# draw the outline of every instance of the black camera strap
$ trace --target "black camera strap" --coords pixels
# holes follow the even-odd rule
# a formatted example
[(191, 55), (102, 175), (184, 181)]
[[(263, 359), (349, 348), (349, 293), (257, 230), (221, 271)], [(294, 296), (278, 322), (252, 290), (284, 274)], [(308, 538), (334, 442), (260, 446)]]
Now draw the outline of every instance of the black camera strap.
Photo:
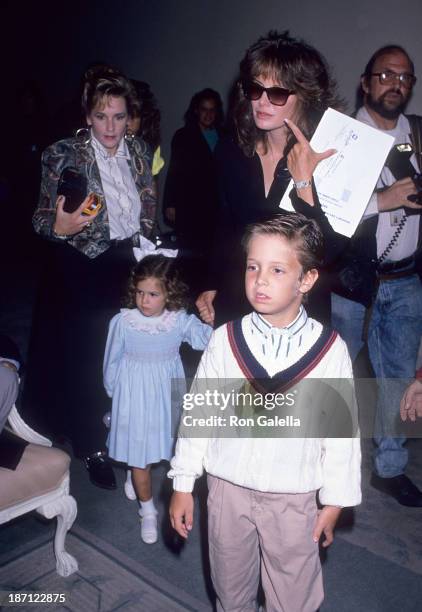
[(406, 223), (408, 218), (405, 211), (404, 214), (389, 243), (383, 252), (377, 260), (377, 265), (382, 264), (398, 240), (400, 235), (401, 234)]
[(422, 171), (422, 117), (415, 115), (406, 115), (409, 122), (411, 131), (410, 136), (420, 174)]
[[(418, 167), (420, 173), (422, 173), (422, 117), (417, 115), (406, 115), (407, 120), (408, 119), (411, 131), (410, 136), (416, 159)], [(422, 250), (422, 214), (421, 216), (419, 228), (419, 235), (417, 247), (417, 254)]]
[[(420, 173), (422, 170), (422, 117), (415, 115), (406, 115), (407, 119), (408, 119), (411, 131), (410, 135), (413, 151), (415, 155), (418, 167)], [(382, 264), (398, 240), (406, 224), (408, 217), (405, 210), (404, 214), (389, 243), (383, 252), (377, 260), (377, 265)], [(419, 251), (422, 245), (422, 214), (421, 219), (417, 249)]]

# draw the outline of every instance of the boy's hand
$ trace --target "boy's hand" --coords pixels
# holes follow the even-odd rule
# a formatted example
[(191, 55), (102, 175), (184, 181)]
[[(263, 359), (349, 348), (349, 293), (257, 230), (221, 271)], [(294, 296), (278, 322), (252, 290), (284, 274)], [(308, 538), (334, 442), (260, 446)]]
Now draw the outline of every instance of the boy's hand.
[(171, 525), (183, 539), (187, 539), (190, 530), (192, 530), (193, 524), (193, 515), (194, 503), (192, 494), (183, 492), (175, 491), (172, 496), (169, 510)]
[(333, 541), (334, 537), (334, 529), (342, 509), (334, 506), (324, 506), (322, 510), (319, 511), (313, 534), (313, 539), (315, 543), (318, 543), (323, 532), (325, 536), (325, 541), (321, 544), (325, 548), (329, 546)]

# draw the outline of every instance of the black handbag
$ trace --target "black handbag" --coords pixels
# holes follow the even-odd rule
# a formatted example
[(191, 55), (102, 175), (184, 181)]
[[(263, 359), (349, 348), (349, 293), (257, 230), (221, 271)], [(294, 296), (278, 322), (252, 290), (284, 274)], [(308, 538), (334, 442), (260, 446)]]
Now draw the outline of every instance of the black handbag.
[(331, 290), (340, 296), (360, 303), (366, 307), (370, 307), (375, 297), (378, 288), (377, 269), (377, 261), (359, 256), (350, 249), (343, 256), (331, 272)]
[(363, 221), (358, 227), (345, 250), (340, 256), (330, 267), (331, 290), (342, 297), (358, 302), (368, 307), (372, 304), (378, 288), (377, 269), (377, 259), (373, 257), (376, 252), (376, 236), (377, 219), (375, 216)]

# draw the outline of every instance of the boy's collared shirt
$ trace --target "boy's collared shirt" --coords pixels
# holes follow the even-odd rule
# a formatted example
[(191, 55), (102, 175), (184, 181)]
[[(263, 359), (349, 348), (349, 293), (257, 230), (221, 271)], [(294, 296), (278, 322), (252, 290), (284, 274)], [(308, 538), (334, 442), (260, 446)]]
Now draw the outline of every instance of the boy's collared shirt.
[(262, 316), (255, 312), (242, 320), (242, 330), (246, 341), (254, 356), (266, 370), (271, 377), (278, 372), (286, 369), (298, 361), (313, 345), (321, 334), (322, 326), (308, 316), (305, 309), (302, 305), (297, 316), (288, 326), (282, 328), (274, 327)]

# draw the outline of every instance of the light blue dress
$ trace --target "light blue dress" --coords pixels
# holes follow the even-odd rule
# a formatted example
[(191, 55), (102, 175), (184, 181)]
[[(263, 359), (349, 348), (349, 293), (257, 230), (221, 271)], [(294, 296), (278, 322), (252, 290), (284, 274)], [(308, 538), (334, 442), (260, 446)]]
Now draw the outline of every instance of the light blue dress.
[(212, 331), (211, 327), (203, 323), (194, 315), (189, 315), (184, 311), (170, 312), (166, 310), (158, 317), (146, 317), (135, 309), (124, 309), (111, 320), (106, 347), (103, 373), (106, 392), (112, 399), (112, 409), (110, 430), (107, 442), (110, 457), (134, 467), (144, 468), (150, 464), (170, 459), (173, 453), (174, 437), (180, 412), (180, 401), (174, 402), (175, 397), (181, 399), (180, 393), (184, 391), (184, 373), (179, 351), (182, 342), (188, 342), (194, 349), (202, 350), (206, 347)]

